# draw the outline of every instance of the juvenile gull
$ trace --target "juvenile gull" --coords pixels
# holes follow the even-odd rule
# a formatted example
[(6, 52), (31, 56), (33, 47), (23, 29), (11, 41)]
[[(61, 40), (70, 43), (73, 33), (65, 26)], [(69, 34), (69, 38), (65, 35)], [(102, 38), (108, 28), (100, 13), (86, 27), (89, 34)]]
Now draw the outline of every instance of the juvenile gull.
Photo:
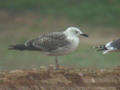
[(68, 27), (65, 31), (61, 32), (53, 32), (45, 34), (40, 35), (39, 37), (31, 40), (26, 41), (24, 44), (20, 44), (12, 45), (8, 48), (11, 49), (19, 50), (23, 51), (25, 50), (36, 51), (40, 51), (44, 52), (48, 55), (53, 56), (55, 56), (56, 68), (56, 70), (59, 66), (58, 61), (58, 56), (61, 56), (67, 54), (71, 52), (77, 48), (79, 44), (79, 37), (82, 36), (88, 37), (88, 35), (83, 33), (81, 30), (75, 27)]
[(120, 39), (116, 40), (114, 40), (109, 42), (105, 45), (101, 45), (95, 48), (98, 48), (97, 52), (98, 51), (103, 51), (103, 54), (105, 54), (109, 52), (113, 52), (120, 51)]

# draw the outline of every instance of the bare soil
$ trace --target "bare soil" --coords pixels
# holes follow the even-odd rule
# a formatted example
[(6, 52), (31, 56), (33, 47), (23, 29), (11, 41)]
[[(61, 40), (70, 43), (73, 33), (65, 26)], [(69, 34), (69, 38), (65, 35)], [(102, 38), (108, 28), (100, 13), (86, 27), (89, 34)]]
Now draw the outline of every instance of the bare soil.
[(113, 69), (96, 69), (80, 68), (82, 69), (74, 68), (66, 68), (62, 67), (58, 70), (55, 70), (53, 66), (45, 67), (43, 66), (39, 68), (41, 69), (36, 69), (36, 68), (24, 70), (20, 70), (4, 71), (0, 72), (0, 90), (120, 90), (120, 67), (117, 67)]

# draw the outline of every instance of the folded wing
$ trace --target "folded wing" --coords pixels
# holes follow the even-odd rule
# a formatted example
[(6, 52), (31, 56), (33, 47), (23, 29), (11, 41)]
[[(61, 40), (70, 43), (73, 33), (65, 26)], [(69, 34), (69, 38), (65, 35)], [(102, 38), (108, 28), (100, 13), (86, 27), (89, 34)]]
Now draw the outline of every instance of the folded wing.
[(37, 50), (46, 51), (50, 51), (55, 50), (61, 47), (63, 47), (69, 44), (70, 42), (67, 40), (65, 35), (61, 32), (56, 32), (52, 33), (44, 34), (35, 39), (27, 41), (25, 44), (25, 46), (32, 50)]

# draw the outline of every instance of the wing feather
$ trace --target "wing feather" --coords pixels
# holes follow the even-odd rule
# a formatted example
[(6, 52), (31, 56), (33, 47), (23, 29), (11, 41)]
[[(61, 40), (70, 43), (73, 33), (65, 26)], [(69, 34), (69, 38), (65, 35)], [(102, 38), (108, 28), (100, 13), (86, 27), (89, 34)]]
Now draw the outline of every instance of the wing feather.
[(26, 42), (26, 45), (29, 47), (42, 50), (43, 51), (50, 51), (58, 49), (59, 47), (63, 47), (70, 43), (66, 38), (66, 36), (61, 32), (53, 32), (55, 33), (50, 33), (41, 35), (37, 38)]
[(111, 43), (111, 47), (112, 45), (115, 49), (116, 48), (120, 50), (120, 39), (116, 40)]

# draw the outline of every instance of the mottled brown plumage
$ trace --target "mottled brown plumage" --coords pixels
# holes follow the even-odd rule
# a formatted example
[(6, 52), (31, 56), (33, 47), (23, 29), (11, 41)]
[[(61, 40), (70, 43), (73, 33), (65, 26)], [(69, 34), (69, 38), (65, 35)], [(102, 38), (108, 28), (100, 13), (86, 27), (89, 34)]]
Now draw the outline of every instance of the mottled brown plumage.
[(44, 34), (35, 39), (31, 40), (26, 42), (25, 44), (27, 47), (31, 47), (36, 49), (36, 48), (41, 50), (44, 51), (49, 51), (50, 52), (57, 49), (61, 47), (63, 47), (68, 44), (69, 44), (69, 42), (66, 38), (66, 36), (62, 33), (58, 32), (54, 32), (52, 33)]

